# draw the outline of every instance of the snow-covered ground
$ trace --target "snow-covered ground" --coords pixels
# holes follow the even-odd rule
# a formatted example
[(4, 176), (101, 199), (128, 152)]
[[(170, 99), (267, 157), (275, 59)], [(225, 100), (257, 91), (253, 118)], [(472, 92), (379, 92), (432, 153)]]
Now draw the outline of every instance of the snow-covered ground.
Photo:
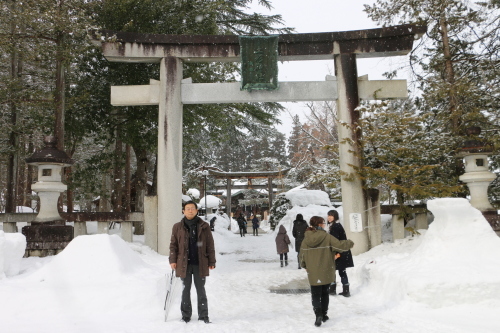
[(211, 325), (196, 321), (196, 294), (193, 286), (193, 320), (187, 324), (180, 321), (179, 289), (175, 295), (168, 322), (164, 322), (163, 304), (166, 291), (166, 277), (170, 272), (167, 258), (138, 243), (128, 244), (116, 235), (101, 235), (79, 236), (60, 254), (52, 257), (22, 259), (19, 275), (0, 278), (0, 332), (58, 333), (79, 332), (148, 332), (317, 332), (321, 330), (339, 332), (500, 332), (500, 241), (480, 214), (463, 199), (439, 199), (428, 203), (436, 218), (428, 230), (421, 235), (391, 243), (386, 243), (355, 257), (355, 267), (348, 270), (352, 297), (331, 296), (329, 315), (331, 319), (319, 328), (313, 326), (314, 318), (309, 294), (272, 294), (269, 289), (294, 280), (305, 279), (306, 271), (297, 269), (295, 252), (290, 253), (290, 265), (280, 269), (274, 241), (275, 235), (271, 233), (255, 237), (248, 233), (244, 238), (217, 226), (214, 233), (217, 255), (217, 267), (206, 280)]

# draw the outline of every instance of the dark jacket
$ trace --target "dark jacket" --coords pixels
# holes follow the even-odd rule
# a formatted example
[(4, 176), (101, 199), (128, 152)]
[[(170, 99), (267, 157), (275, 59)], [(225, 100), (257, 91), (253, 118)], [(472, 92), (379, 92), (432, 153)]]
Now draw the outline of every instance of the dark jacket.
[[(351, 251), (350, 250), (339, 254), (341, 255), (340, 256), (336, 261), (336, 269), (339, 270), (344, 270), (349, 267), (354, 267), (352, 255)], [(345, 231), (343, 227), (340, 223), (336, 222), (330, 227), (330, 229), (329, 233), (333, 236), (339, 240), (345, 240), (347, 239)]]
[[(186, 226), (185, 221), (185, 217), (179, 222), (173, 225), (170, 245), (169, 263), (177, 263), (176, 272), (177, 277), (185, 278), (188, 263), (189, 235), (189, 230)], [(200, 277), (204, 277), (209, 276), (209, 266), (215, 266), (216, 261), (215, 254), (214, 240), (211, 232), (209, 224), (196, 216), (197, 222), (198, 257)]]
[(308, 225), (306, 221), (302, 219), (303, 220), (294, 220), (293, 225), (292, 234), (295, 239), (295, 245), (296, 253), (300, 251), (301, 244), (304, 238), (304, 235)]
[(279, 230), (278, 234), (275, 239), (276, 243), (277, 252), (278, 254), (287, 253), (289, 252), (288, 244), (290, 244), (291, 243), (289, 238), (287, 234), (286, 233), (286, 228), (282, 225), (281, 224)]
[(343, 240), (341, 241), (330, 235), (324, 230), (305, 231), (305, 237), (303, 241), (299, 255), (299, 259), (302, 267), (307, 269), (308, 278), (310, 286), (325, 285), (335, 282), (335, 262), (334, 257), (335, 253), (346, 251), (353, 247), (353, 242), (350, 240)]
[(258, 229), (259, 227), (259, 219), (256, 217), (255, 216), (252, 220), (252, 223), (253, 229)]
[(246, 220), (241, 214), (237, 219), (238, 225), (240, 229), (244, 229), (246, 224)]

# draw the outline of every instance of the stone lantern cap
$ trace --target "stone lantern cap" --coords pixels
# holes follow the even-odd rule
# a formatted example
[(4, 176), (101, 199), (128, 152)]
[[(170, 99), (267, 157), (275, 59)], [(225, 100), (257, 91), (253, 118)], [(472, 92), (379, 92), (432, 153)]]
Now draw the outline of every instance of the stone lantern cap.
[(473, 126), (475, 127), (470, 127), (466, 129), (466, 133), (470, 138), (466, 139), (463, 143), (461, 147), (458, 152), (457, 157), (462, 157), (475, 154), (490, 155), (493, 151), (493, 145), (486, 140), (477, 137), (481, 134), (481, 128), (477, 126)]
[(70, 158), (64, 151), (57, 149), (57, 138), (53, 136), (45, 136), (44, 141), (45, 147), (42, 149), (36, 152), (31, 156), (25, 159), (26, 163), (33, 165), (52, 164), (57, 164), (65, 166), (70, 166), (74, 164), (74, 160)]

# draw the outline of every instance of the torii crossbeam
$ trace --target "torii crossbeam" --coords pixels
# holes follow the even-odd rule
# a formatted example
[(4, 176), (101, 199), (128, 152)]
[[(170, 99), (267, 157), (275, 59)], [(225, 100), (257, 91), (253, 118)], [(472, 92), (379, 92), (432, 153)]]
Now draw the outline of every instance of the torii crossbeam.
[[(325, 82), (300, 82), (280, 83), (280, 89), (275, 91), (239, 91), (239, 83), (192, 83), (188, 80), (182, 81), (182, 62), (234, 62), (241, 61), (238, 36), (216, 35), (207, 36), (171, 35), (161, 35), (103, 31), (108, 36), (116, 36), (118, 42), (101, 42), (104, 55), (111, 62), (160, 63), (160, 80), (145, 86), (112, 87), (112, 105), (159, 105), (158, 154), (158, 252), (168, 256), (171, 226), (181, 218), (182, 164), (182, 104), (286, 101), (305, 101), (336, 100), (340, 124), (355, 124), (360, 116), (356, 110), (360, 99), (407, 98), (406, 80), (382, 81), (372, 81), (357, 78), (356, 58), (382, 57), (405, 55), (412, 50), (414, 40), (426, 32), (426, 27), (411, 25), (402, 25), (375, 29), (353, 31), (279, 35), (278, 43), (278, 61), (319, 60), (333, 59), (335, 63), (335, 79), (329, 76)], [(362, 214), (363, 232), (352, 232), (346, 227), (347, 236), (357, 245), (353, 250), (355, 254), (367, 251), (369, 247), (368, 234), (366, 230), (366, 207), (361, 180), (342, 177), (341, 181), (344, 216), (348, 218), (351, 213)], [(357, 150), (356, 145), (350, 145), (348, 141), (357, 142), (359, 133), (353, 131), (351, 126), (340, 125), (338, 129), (340, 145), (339, 154), (340, 169), (346, 175), (353, 175), (353, 166), (360, 166), (360, 159), (352, 152)]]

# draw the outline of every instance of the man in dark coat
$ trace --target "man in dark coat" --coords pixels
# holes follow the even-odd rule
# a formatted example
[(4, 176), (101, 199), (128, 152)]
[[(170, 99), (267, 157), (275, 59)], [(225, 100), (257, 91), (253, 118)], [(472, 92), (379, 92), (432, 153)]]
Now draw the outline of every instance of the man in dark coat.
[[(350, 297), (349, 287), (349, 283), (346, 271), (347, 267), (354, 267), (352, 255), (351, 250), (343, 252), (336, 255), (337, 258), (335, 262), (336, 264), (336, 269), (339, 273), (343, 287), (343, 291), (338, 294), (346, 297)], [(333, 236), (339, 240), (345, 240), (347, 239), (345, 231), (343, 227), (339, 222), (339, 216), (337, 210), (330, 210), (328, 213), (328, 222), (331, 223), (329, 233)], [(336, 284), (332, 283), (330, 287), (330, 295), (336, 295)]]
[(246, 219), (243, 215), (243, 213), (240, 213), (239, 217), (237, 219), (238, 224), (240, 231), (240, 236), (243, 237), (245, 236), (246, 230)]
[(292, 234), (295, 239), (295, 248), (297, 253), (298, 263), (298, 269), (302, 268), (300, 264), (299, 255), (301, 244), (304, 238), (304, 235), (306, 230), (308, 226), (307, 222), (303, 219), (303, 215), (301, 214), (297, 214), (293, 224)]
[(181, 278), (184, 288), (183, 287), (181, 306), (182, 320), (187, 323), (191, 320), (192, 310), (190, 294), (192, 281), (194, 280), (198, 301), (198, 320), (202, 320), (206, 323), (210, 323), (208, 315), (208, 307), (207, 298), (205, 290), (205, 279), (209, 274), (209, 270), (214, 269), (216, 261), (215, 254), (214, 241), (209, 224), (198, 217), (198, 211), (196, 203), (192, 201), (189, 201), (184, 204), (183, 210), (184, 218), (173, 226), (170, 247), (169, 261), (172, 269), (176, 271), (176, 276)]

